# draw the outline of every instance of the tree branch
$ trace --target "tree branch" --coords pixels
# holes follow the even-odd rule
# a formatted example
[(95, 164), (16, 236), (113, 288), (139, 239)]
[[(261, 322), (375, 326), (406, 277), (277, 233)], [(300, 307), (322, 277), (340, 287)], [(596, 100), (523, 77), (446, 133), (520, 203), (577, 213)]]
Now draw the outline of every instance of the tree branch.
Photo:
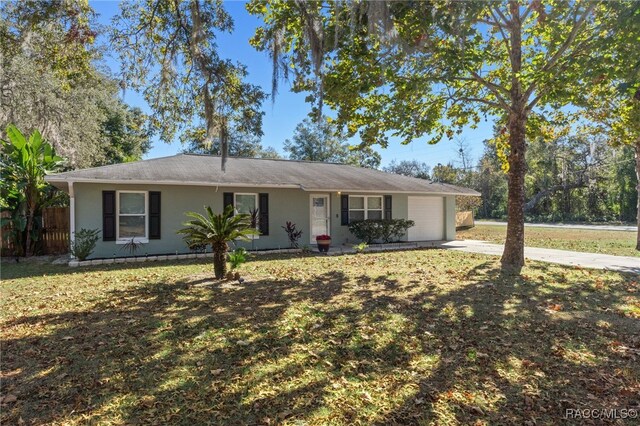
[(501, 104), (503, 109), (510, 111), (510, 106), (501, 95), (499, 91), (501, 91), (508, 94), (510, 92), (502, 86), (496, 84), (488, 81), (483, 78), (478, 74), (474, 71), (469, 70), (471, 74), (475, 80), (485, 86), (488, 90), (492, 92), (496, 98), (499, 104)]
[(556, 185), (538, 192), (525, 204), (524, 209), (526, 213), (531, 210), (544, 198), (551, 195), (556, 192), (561, 190), (581, 188), (587, 186), (587, 183), (582, 175), (578, 180), (578, 181), (570, 184), (562, 185), (563, 184)]
[(465, 102), (475, 102), (482, 103), (495, 108), (500, 109), (504, 109), (503, 105), (500, 104), (495, 102), (489, 101), (485, 99), (481, 98), (467, 97), (458, 98), (458, 100)]
[[(512, 56), (511, 45), (508, 38), (505, 33), (503, 27), (499, 25), (497, 26), (502, 36), (502, 39), (504, 43), (507, 50), (508, 55), (513, 66), (513, 60)], [(489, 10), (492, 16), (496, 21), (498, 20), (494, 13), (494, 11), (490, 6)]]
[(498, 16), (502, 19), (506, 26), (509, 26), (511, 23), (512, 22), (508, 19), (507, 18), (501, 10), (500, 9), (498, 4), (497, 6), (492, 9)]
[(533, 9), (533, 5), (535, 4), (535, 1), (530, 1), (522, 15), (521, 14), (520, 21), (523, 22), (524, 22)]
[[(594, 9), (596, 5), (596, 2), (589, 2), (585, 12), (575, 21), (571, 31), (567, 38), (557, 51), (553, 54), (546, 64), (542, 67), (541, 72), (546, 72), (551, 70), (558, 62), (562, 56), (575, 40), (578, 34), (579, 29), (584, 23), (586, 19)], [(525, 92), (525, 100), (532, 94), (536, 87), (536, 83), (534, 80), (530, 85)]]

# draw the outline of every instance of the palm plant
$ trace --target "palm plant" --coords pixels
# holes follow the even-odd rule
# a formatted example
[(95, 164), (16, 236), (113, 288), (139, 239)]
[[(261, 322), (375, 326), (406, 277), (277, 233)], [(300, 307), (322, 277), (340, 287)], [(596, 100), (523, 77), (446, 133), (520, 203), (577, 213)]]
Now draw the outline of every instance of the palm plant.
[(251, 235), (257, 235), (258, 231), (251, 225), (250, 216), (247, 214), (234, 214), (233, 206), (227, 206), (223, 213), (219, 214), (215, 214), (210, 207), (205, 207), (206, 216), (195, 212), (187, 212), (186, 215), (193, 219), (183, 223), (185, 227), (177, 232), (183, 235), (188, 245), (200, 244), (211, 245), (213, 253), (214, 272), (216, 279), (222, 279), (226, 273), (226, 254), (229, 242), (237, 240), (245, 241), (249, 241)]

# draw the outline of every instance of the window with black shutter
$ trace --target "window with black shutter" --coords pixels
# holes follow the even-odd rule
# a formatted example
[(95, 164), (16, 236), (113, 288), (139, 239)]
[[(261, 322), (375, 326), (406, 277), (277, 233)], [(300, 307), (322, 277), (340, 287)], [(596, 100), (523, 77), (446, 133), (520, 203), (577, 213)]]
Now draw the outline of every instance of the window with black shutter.
[(226, 192), (224, 193), (223, 194), (223, 210), (227, 211), (226, 210), (229, 205), (234, 206), (234, 193), (230, 192)]
[(149, 239), (161, 239), (161, 193), (157, 191), (150, 191), (149, 194)]
[(258, 220), (260, 235), (269, 235), (269, 193), (260, 193), (259, 196), (259, 209), (258, 207), (259, 221)]
[(116, 237), (116, 191), (103, 191), (102, 196), (103, 230), (103, 241), (115, 241)]
[(344, 226), (348, 226), (349, 224), (349, 196), (346, 194), (342, 194), (341, 197), (341, 225)]
[(392, 196), (390, 195), (385, 195), (384, 198), (384, 219), (388, 220), (392, 219)]

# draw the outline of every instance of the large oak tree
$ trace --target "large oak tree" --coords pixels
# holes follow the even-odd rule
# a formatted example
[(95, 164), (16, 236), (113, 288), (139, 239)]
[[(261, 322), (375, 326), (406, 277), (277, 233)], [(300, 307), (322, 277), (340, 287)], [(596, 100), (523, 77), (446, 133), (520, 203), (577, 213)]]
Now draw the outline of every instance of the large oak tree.
[(205, 127), (206, 131), (202, 145), (207, 148), (217, 142), (220, 147), (223, 171), (228, 151), (228, 139), (231, 132), (261, 135), (262, 116), (261, 105), (265, 95), (260, 88), (245, 81), (247, 75), (246, 66), (221, 57), (218, 52), (216, 41), (219, 33), (230, 33), (233, 29), (233, 21), (220, 0), (214, 1), (192, 0), (137, 0), (120, 3), (120, 12), (114, 19), (111, 39), (122, 63), (122, 80), (127, 86), (141, 91), (152, 110), (151, 123), (163, 141), (173, 142), (178, 133), (189, 132)]
[(616, 70), (611, 65), (621, 59), (604, 48), (620, 24), (618, 8), (599, 1), (511, 1), (349, 2), (297, 2), (254, 0), (248, 5), (249, 11), (263, 18), (265, 24), (258, 28), (252, 42), (258, 49), (270, 51), (278, 75), (294, 74), (293, 90), (310, 92), (309, 98), (321, 108), (323, 103), (338, 111), (337, 123), (344, 124), (351, 135), (359, 132), (364, 143), (386, 145), (390, 135), (407, 142), (426, 136), (431, 144), (449, 138), (483, 119), (496, 119), (503, 127), (497, 152), (504, 158), (508, 171), (508, 216), (507, 237), (502, 260), (503, 269), (519, 272), (524, 263), (524, 210), (527, 136), (538, 133), (552, 113), (565, 106), (579, 103), (584, 91), (599, 83), (601, 77)]

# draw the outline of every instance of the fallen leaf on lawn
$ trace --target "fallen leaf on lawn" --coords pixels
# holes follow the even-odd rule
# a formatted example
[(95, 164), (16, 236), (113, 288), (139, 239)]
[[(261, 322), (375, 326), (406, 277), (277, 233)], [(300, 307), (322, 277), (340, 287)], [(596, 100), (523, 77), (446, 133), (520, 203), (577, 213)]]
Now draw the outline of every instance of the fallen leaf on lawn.
[(242, 340), (238, 340), (236, 343), (237, 345), (242, 346), (247, 346), (251, 343), (250, 342)]
[(72, 340), (73, 340), (73, 337), (71, 336), (66, 336), (61, 339), (63, 340), (67, 340), (65, 341)]
[(484, 413), (480, 408), (475, 406), (471, 406), (470, 409), (471, 412), (477, 415), (481, 415), (480, 416), (484, 415)]
[(224, 371), (224, 369), (220, 369), (222, 368), (218, 369), (214, 369), (210, 370), (210, 373), (213, 375), (218, 375)]
[(2, 398), (1, 403), (5, 404), (12, 403), (17, 401), (17, 397), (16, 396), (12, 394), (9, 394)]

